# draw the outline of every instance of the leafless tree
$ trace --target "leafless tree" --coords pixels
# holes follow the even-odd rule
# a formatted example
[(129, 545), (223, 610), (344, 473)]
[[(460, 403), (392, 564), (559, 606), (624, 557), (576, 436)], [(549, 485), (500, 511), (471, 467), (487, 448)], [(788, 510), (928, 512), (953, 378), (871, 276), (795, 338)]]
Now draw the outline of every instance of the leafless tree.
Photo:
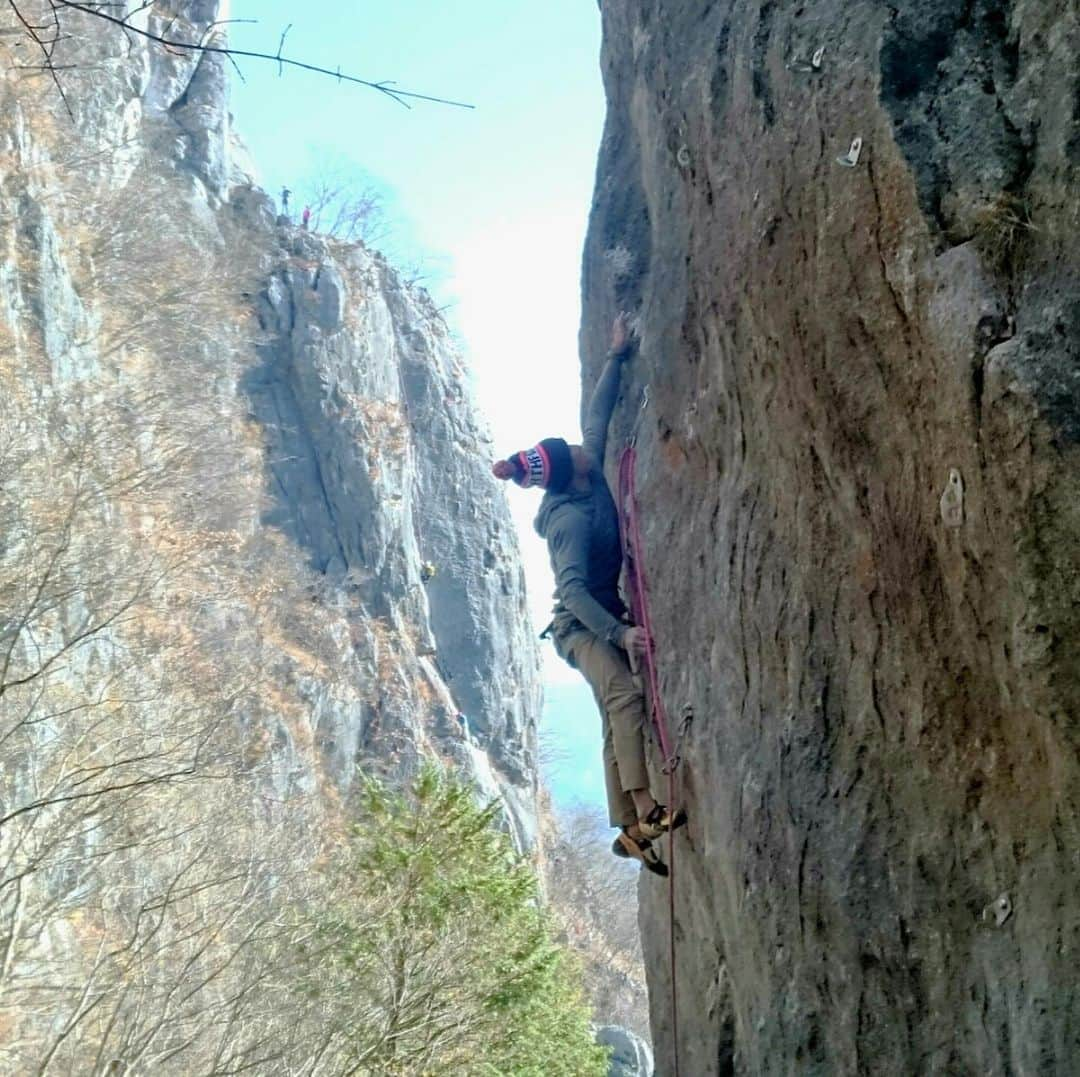
[[(304, 997), (298, 955), (311, 932), (309, 911), (326, 904), (324, 877), (310, 870), (335, 832), (334, 789), (300, 787), (297, 759), (320, 781), (309, 720), (292, 680), (325, 678), (353, 647), (326, 623), (330, 596), (292, 545), (260, 526), (263, 445), (235, 392), (253, 337), (245, 294), (255, 290), (265, 253), (200, 231), (171, 175), (151, 169), (136, 147), (125, 146), (121, 171), (40, 101), (56, 102), (52, 89), (8, 82), (1, 89), (34, 121), (34, 151), (5, 176), (5, 199), (18, 186), (18, 219), (0, 232), (0, 255), (9, 269), (0, 319), (0, 900), (0, 1072), (37, 1074), (338, 1073), (320, 1002)], [(119, 19), (115, 5), (6, 0), (18, 39), (40, 50), (35, 66), (67, 90), (98, 72), (65, 70), (64, 34), (77, 35), (94, 21), (134, 35), (136, 11)], [(383, 693), (373, 644), (371, 685), (347, 686), (359, 696)], [(41, 311), (58, 308), (65, 332), (47, 333)], [(212, 35), (198, 48), (214, 52)]]
[(345, 161), (321, 161), (315, 168), (311, 179), (302, 186), (301, 192), (311, 212), (311, 227), (313, 231), (347, 242), (362, 242), (370, 247), (388, 236), (389, 229), (384, 198), (378, 187)]
[[(235, 597), (217, 579), (229, 546), (218, 547), (197, 514), (175, 515), (194, 487), (205, 500), (237, 494), (231, 475), (191, 469), (189, 439), (196, 413), (182, 395), (139, 389), (138, 361), (124, 384), (53, 385), (43, 399), (25, 390), (36, 368), (0, 362), (0, 368), (0, 685), (0, 1070), (24, 1073), (116, 1072), (117, 1066), (162, 1073), (276, 1071), (276, 1058), (304, 1053), (291, 1030), (291, 925), (278, 912), (307, 886), (303, 867), (319, 850), (309, 824), (317, 808), (271, 803), (273, 758), (256, 748), (271, 717), (264, 701), (269, 689), (256, 630), (232, 628), (226, 646), (212, 627)], [(178, 381), (190, 380), (202, 346), (178, 349)], [(130, 333), (122, 350), (133, 356), (160, 342)], [(165, 339), (185, 340), (178, 310)], [(102, 289), (96, 297), (102, 311), (114, 300)]]
[(648, 1036), (647, 997), (637, 916), (637, 867), (611, 855), (612, 833), (595, 809), (583, 805), (550, 820), (551, 832), (545, 844), (546, 872), (550, 902), (571, 945), (580, 954), (585, 970), (586, 988), (598, 1019), (623, 1025)]
[(65, 167), (62, 176), (69, 197), (81, 207), (78, 226), (85, 235), (78, 285), (83, 295), (101, 312), (98, 321), (87, 327), (87, 338), (73, 342), (77, 347), (92, 344), (100, 359), (122, 351), (152, 351), (168, 340), (185, 356), (214, 347), (228, 330), (237, 328), (245, 316), (242, 296), (256, 291), (266, 254), (249, 241), (226, 248), (211, 235), (201, 235), (173, 212), (175, 194), (170, 187), (170, 177), (151, 162), (142, 162), (122, 186), (101, 192)]
[(183, 55), (218, 55), (231, 61), (248, 60), (276, 63), (281, 71), (287, 68), (304, 70), (374, 90), (406, 108), (413, 102), (427, 102), (463, 108), (474, 107), (465, 103), (403, 89), (392, 82), (375, 82), (337, 69), (332, 69), (285, 56), (284, 49), (291, 24), (283, 29), (275, 52), (256, 51), (229, 47), (221, 31), (227, 23), (212, 23), (204, 28), (192, 27), (186, 32), (176, 27), (176, 18), (163, 19), (160, 31), (145, 16), (163, 14), (164, 5), (157, 0), (144, 0), (128, 12), (125, 3), (107, 0), (4, 0), (16, 27), (20, 29), (33, 53), (33, 59), (23, 69), (47, 73), (71, 115), (63, 77), (72, 67), (63, 49), (64, 42), (78, 35), (87, 20), (95, 20), (108, 25), (130, 41), (139, 38), (171, 53)]
[(196, 646), (168, 640), (174, 630), (162, 619), (170, 585), (187, 569), (186, 559), (155, 547), (133, 548), (118, 520), (135, 499), (145, 509), (172, 479), (166, 458), (138, 467), (129, 460), (121, 425), (53, 412), (54, 448), (26, 437), (28, 426), (16, 403), (0, 419), (0, 501), (0, 599), (3, 616), (0, 681), (0, 1025), (6, 1028), (0, 1059), (11, 1072), (89, 1072), (87, 1046), (122, 1037), (111, 1056), (143, 1058), (166, 1042), (176, 1051), (178, 1031), (217, 1014), (216, 985), (230, 982), (239, 954), (272, 932), (266, 889), (293, 870), (281, 857), (281, 834), (255, 853), (258, 817), (250, 818), (253, 784), (241, 750), (238, 712), (259, 689), (257, 669), (233, 656), (228, 668)]

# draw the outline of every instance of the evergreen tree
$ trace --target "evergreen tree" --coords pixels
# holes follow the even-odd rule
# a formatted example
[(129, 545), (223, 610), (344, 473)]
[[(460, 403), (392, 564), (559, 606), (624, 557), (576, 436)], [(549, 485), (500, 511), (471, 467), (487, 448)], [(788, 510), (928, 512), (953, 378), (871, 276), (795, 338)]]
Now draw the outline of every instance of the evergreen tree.
[(578, 969), (569, 954), (554, 944), (548, 918), (539, 903), (534, 872), (495, 825), (496, 806), (478, 807), (472, 790), (430, 766), (401, 794), (373, 781), (365, 782), (361, 817), (331, 867), (333, 903), (320, 914), (306, 962), (306, 990), (318, 1002), (342, 1072), (376, 1075), (475, 1075), (479, 1077), (602, 1077), (607, 1071), (607, 1050), (594, 1045)]

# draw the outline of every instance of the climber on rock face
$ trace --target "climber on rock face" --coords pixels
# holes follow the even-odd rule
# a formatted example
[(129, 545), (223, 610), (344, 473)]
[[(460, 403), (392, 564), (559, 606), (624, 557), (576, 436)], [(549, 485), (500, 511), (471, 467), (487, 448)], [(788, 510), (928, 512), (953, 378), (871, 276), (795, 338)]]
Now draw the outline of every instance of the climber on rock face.
[(496, 463), (492, 472), (500, 479), (512, 479), (521, 487), (540, 486), (546, 491), (534, 527), (547, 542), (556, 582), (554, 617), (551, 631), (557, 653), (588, 680), (601, 713), (605, 780), (611, 825), (621, 828), (612, 849), (618, 856), (638, 858), (652, 872), (668, 874), (652, 842), (663, 833), (685, 823), (685, 814), (657, 803), (650, 791), (645, 758), (645, 709), (643, 693), (630, 668), (628, 655), (642, 656), (648, 646), (643, 628), (625, 622), (626, 610), (618, 591), (622, 552), (617, 509), (603, 472), (607, 428), (617, 399), (622, 364), (632, 355), (633, 343), (624, 314), (614, 322), (610, 352), (588, 407), (583, 444), (573, 445), (554, 437)]

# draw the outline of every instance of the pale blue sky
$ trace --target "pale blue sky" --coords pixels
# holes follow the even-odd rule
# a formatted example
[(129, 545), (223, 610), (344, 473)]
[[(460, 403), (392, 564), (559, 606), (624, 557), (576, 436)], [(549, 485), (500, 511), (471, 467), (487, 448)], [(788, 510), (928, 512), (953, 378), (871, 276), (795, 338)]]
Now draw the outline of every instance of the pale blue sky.
[[(368, 89), (289, 69), (280, 78), (274, 65), (244, 62), (245, 83), (234, 81), (232, 106), (238, 130), (251, 150), (263, 185), (274, 195), (287, 183), (300, 199), (303, 183), (324, 157), (347, 159), (388, 193), (392, 230), (384, 245), (392, 256), (413, 262), (424, 256), (440, 277), (431, 287), (463, 343), (479, 401), (502, 456), (552, 434), (578, 438), (579, 374), (577, 350), (581, 255), (604, 111), (599, 65), (600, 16), (594, 0), (461, 0), (453, 5), (437, 0), (305, 0), (231, 0), (232, 19), (257, 19), (257, 25), (233, 25), (230, 37), (236, 47), (275, 52), (282, 30), (291, 23), (284, 54), (375, 81), (393, 79), (402, 88), (474, 103), (475, 111), (418, 102), (410, 111)], [(551, 685), (544, 717), (546, 732), (570, 749), (549, 776), (557, 803), (603, 803), (598, 719), (589, 689), (545, 647), (545, 679)], [(537, 495), (512, 489), (508, 496), (521, 539), (533, 622), (546, 625), (552, 584), (545, 548), (530, 526)]]

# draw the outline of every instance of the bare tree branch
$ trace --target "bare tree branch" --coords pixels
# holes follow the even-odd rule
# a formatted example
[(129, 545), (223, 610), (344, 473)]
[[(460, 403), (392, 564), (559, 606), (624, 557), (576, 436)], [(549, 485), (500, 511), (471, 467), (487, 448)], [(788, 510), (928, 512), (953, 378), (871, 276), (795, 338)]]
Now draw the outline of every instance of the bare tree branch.
[(48, 0), (51, 21), (43, 25), (32, 23), (20, 9), (21, 0), (7, 0), (8, 5), (42, 55), (42, 69), (49, 73), (71, 117), (72, 111), (57, 74), (58, 68), (53, 59), (56, 45), (63, 37), (62, 12), (76, 12), (116, 26), (127, 36), (133, 34), (180, 54), (207, 54), (224, 56), (235, 65), (238, 58), (275, 62), (281, 74), (285, 67), (303, 70), (375, 90), (403, 107), (410, 108), (409, 101), (420, 101), (468, 109), (476, 107), (468, 103), (400, 88), (391, 80), (373, 81), (343, 72), (340, 67), (332, 69), (283, 56), (283, 48), (292, 23), (283, 30), (276, 53), (240, 49), (208, 43), (207, 38), (217, 24), (213, 23), (206, 28), (198, 41), (184, 40), (133, 25), (132, 18), (146, 9), (148, 4), (144, 3), (131, 13), (120, 15), (113, 14), (101, 5), (73, 0)]
[[(61, 36), (59, 19), (55, 6), (51, 9), (52, 25), (31, 24), (20, 10), (14, 0), (7, 0), (18, 21), (22, 24), (31, 40), (38, 46), (43, 58), (43, 70), (48, 72), (64, 104), (69, 116), (73, 118), (73, 113), (57, 73), (58, 69), (53, 62), (53, 54), (55, 47)], [(53, 36), (46, 38), (41, 36), (42, 31), (51, 31)]]

